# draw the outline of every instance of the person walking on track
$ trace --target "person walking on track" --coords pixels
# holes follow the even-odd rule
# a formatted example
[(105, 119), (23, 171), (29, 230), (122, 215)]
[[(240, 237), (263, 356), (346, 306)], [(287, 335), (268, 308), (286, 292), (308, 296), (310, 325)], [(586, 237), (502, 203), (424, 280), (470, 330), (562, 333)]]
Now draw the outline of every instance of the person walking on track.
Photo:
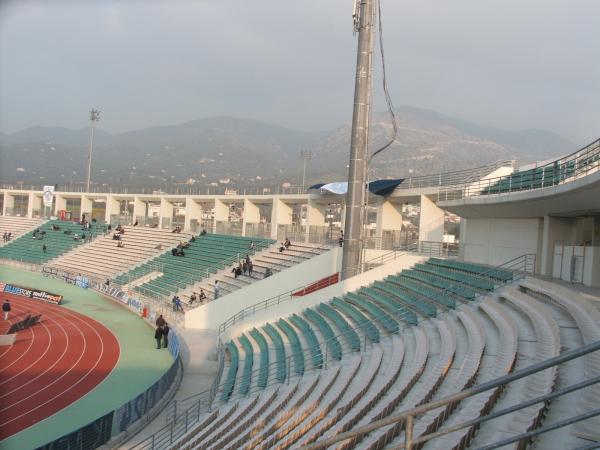
[(161, 347), (161, 343), (163, 336), (163, 331), (162, 327), (158, 326), (156, 329), (155, 334), (155, 338), (157, 345), (157, 349), (160, 349)]
[(5, 301), (2, 307), (4, 318), (4, 320), (8, 320), (9, 314), (9, 313), (11, 310), (11, 305), (8, 299), (5, 299)]

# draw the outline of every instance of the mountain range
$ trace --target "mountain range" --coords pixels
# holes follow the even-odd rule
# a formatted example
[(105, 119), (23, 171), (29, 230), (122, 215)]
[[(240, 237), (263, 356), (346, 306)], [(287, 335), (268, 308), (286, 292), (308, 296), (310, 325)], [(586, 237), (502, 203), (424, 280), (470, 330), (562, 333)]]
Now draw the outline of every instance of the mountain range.
[[(195, 120), (177, 125), (153, 127), (116, 134), (95, 129), (92, 179), (95, 183), (153, 187), (161, 187), (174, 184), (225, 185), (239, 188), (277, 185), (283, 183), (300, 184), (302, 171), (301, 150), (312, 150), (313, 156), (307, 165), (307, 183), (342, 180), (346, 178), (350, 143), (350, 123), (333, 130), (318, 132), (301, 131), (247, 119), (224, 117), (215, 117)], [(475, 167), (498, 160), (515, 159), (522, 163), (542, 160), (568, 153), (578, 149), (574, 143), (550, 131), (538, 129), (511, 131), (473, 123), (432, 111), (406, 106), (396, 110), (398, 133), (395, 143), (373, 160), (371, 178), (402, 177)], [(42, 184), (66, 184), (85, 180), (90, 129), (72, 129), (36, 126), (11, 134), (0, 134), (0, 181), (7, 183)], [(375, 114), (371, 122), (370, 148), (372, 152), (389, 139), (393, 128), (386, 114)]]

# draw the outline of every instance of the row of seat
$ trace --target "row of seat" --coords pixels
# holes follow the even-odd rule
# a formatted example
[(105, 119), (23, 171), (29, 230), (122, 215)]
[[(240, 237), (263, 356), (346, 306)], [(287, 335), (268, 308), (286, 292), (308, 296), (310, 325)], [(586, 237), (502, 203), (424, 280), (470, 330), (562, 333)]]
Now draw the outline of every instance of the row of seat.
[[(35, 229), (24, 234), (0, 248), (0, 257), (30, 263), (43, 264), (87, 242), (89, 238), (94, 238), (99, 235), (103, 235), (106, 227), (103, 225), (92, 224), (90, 229), (83, 229), (80, 223), (56, 220), (51, 220), (44, 223)], [(85, 234), (86, 239), (79, 239)], [(58, 227), (58, 230), (53, 230), (53, 227)], [(33, 234), (37, 230), (41, 233)]]
[(527, 170), (515, 172), (486, 187), (481, 191), (485, 194), (491, 194), (508, 192), (522, 190), (535, 189), (552, 186), (557, 184), (574, 175), (576, 165), (576, 161), (569, 161), (559, 164), (554, 164)]
[[(243, 237), (207, 234), (203, 236), (197, 236), (184, 251), (185, 256), (174, 256), (169, 249), (158, 256), (116, 277), (114, 281), (120, 284), (126, 284), (154, 272), (158, 272), (158, 276), (135, 287), (137, 291), (144, 293), (152, 293), (167, 296), (196, 283), (223, 268), (224, 261), (232, 261), (241, 259), (271, 244), (271, 240), (248, 238)], [(250, 247), (254, 242), (254, 250)]]

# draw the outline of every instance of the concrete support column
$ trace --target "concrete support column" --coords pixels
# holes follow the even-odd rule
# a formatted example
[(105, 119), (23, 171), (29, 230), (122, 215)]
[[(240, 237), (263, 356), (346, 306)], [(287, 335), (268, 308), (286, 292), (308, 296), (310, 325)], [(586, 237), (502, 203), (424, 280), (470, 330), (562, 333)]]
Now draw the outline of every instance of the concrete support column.
[(228, 205), (221, 200), (215, 198), (214, 217), (213, 224), (213, 228), (212, 232), (216, 234), (217, 226), (217, 222), (227, 222), (229, 219), (229, 209)]
[(163, 229), (163, 219), (169, 219), (169, 227), (173, 216), (174, 207), (172, 203), (163, 197), (161, 197), (160, 207), (159, 212), (159, 227)]
[(277, 232), (278, 234), (278, 225), (291, 225), (292, 221), (292, 208), (281, 200), (276, 196), (273, 199), (273, 204), (271, 218), (271, 239), (278, 239)]
[[(8, 209), (10, 209), (14, 208), (14, 196), (8, 193), (9, 192), (4, 192), (4, 194), (3, 215), (6, 215)], [(12, 215), (12, 210), (11, 213)]]
[(550, 277), (553, 275), (554, 260), (554, 247), (556, 242), (561, 242), (566, 245), (573, 245), (574, 241), (575, 220), (571, 218), (564, 218), (545, 216), (543, 218), (540, 248), (540, 255), (539, 269), (541, 274)]
[(33, 218), (33, 214), (34, 204), (35, 195), (34, 192), (29, 192), (28, 197), (28, 203), (27, 214), (27, 218)]
[(81, 200), (81, 214), (86, 214), (86, 219), (90, 219), (92, 215), (93, 205), (93, 199), (89, 198), (84, 195), (82, 195)]
[(30, 193), (28, 207), (28, 217), (32, 218), (33, 217), (33, 213), (35, 210), (39, 211), (39, 215), (42, 216), (44, 212), (43, 200), (41, 196), (37, 195), (35, 194), (37, 193)]
[(257, 204), (254, 203), (247, 199), (244, 199), (243, 210), (242, 236), (246, 236), (246, 224), (250, 223), (251, 224), (256, 224), (260, 223), (260, 210)]
[(133, 217), (134, 215), (133, 222), (138, 219), (136, 218), (141, 217), (146, 217), (147, 213), (146, 212), (146, 206), (145, 202), (141, 200), (138, 196), (135, 196), (133, 200), (134, 204), (133, 205)]
[(66, 210), (66, 198), (59, 194), (56, 194), (55, 208), (54, 215), (58, 216), (58, 212), (61, 210)]
[(382, 243), (383, 235), (384, 230), (397, 231), (401, 231), (402, 227), (402, 204), (395, 204), (384, 198), (380, 198), (377, 202), (376, 231), (376, 235), (375, 233), (377, 247), (380, 248)]
[(419, 241), (443, 242), (444, 226), (444, 211), (425, 195), (421, 195), (419, 231)]
[(196, 219), (200, 224), (202, 215), (202, 206), (190, 197), (186, 197), (185, 206), (186, 213), (184, 221), (184, 230), (187, 231), (191, 229), (191, 223), (192, 219)]
[(106, 199), (105, 220), (106, 223), (110, 223), (111, 219), (111, 215), (118, 215), (119, 213), (119, 201), (114, 198), (113, 197), (113, 196), (109, 194)]
[(319, 204), (313, 199), (309, 197), (307, 204), (306, 216), (306, 232), (305, 241), (309, 243), (310, 239), (311, 227), (318, 227), (320, 228), (327, 227), (328, 224), (326, 218), (327, 210), (327, 206), (324, 204)]

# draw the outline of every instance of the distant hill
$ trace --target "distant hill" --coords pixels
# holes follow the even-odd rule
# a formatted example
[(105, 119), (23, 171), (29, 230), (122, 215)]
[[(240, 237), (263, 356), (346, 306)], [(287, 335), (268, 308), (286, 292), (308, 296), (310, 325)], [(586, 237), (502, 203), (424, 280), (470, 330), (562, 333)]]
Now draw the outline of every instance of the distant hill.
[[(216, 117), (196, 120), (177, 125), (154, 127), (117, 134), (96, 130), (93, 170), (93, 181), (103, 183), (158, 187), (191, 179), (202, 185), (229, 179), (229, 184), (238, 187), (273, 185), (286, 181), (298, 185), (301, 174), (300, 150), (310, 149), (315, 153), (307, 169), (309, 182), (341, 180), (347, 176), (350, 135), (350, 124), (325, 132), (305, 132), (246, 119)], [(399, 133), (396, 143), (373, 161), (373, 177), (397, 177), (473, 167), (501, 159), (518, 159), (521, 163), (546, 159), (576, 150), (576, 145), (550, 131), (542, 130), (509, 131), (472, 123), (436, 112), (412, 107), (402, 107), (397, 110)], [(44, 183), (59, 184), (84, 180), (89, 136), (89, 129), (70, 130), (58, 127), (32, 127), (13, 134), (0, 134), (0, 179), (5, 182)], [(375, 115), (372, 121), (371, 151), (380, 146), (392, 132), (387, 116)]]

